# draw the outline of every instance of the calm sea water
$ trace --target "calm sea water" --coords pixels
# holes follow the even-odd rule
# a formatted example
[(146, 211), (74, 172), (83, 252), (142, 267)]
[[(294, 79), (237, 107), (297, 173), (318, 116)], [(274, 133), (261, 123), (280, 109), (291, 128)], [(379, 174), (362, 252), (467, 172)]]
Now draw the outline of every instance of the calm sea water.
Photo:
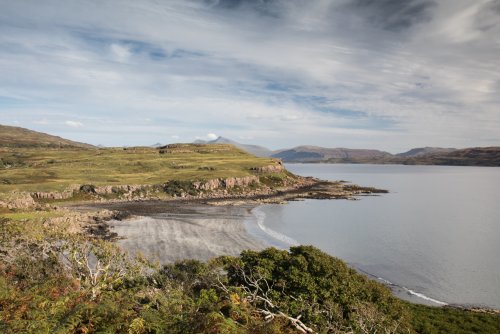
[(394, 291), (401, 297), (419, 302), (485, 306), (500, 309), (500, 168), (431, 166), (314, 164), (286, 164), (289, 170), (298, 174), (332, 180), (346, 180), (357, 184), (388, 189), (391, 193), (378, 196), (363, 197), (360, 201), (338, 200), (309, 200), (290, 203), (286, 205), (264, 205), (253, 210), (258, 222), (249, 226), (249, 232), (276, 246), (286, 246), (297, 243), (314, 245), (328, 253), (344, 260), (356, 268), (392, 285)]

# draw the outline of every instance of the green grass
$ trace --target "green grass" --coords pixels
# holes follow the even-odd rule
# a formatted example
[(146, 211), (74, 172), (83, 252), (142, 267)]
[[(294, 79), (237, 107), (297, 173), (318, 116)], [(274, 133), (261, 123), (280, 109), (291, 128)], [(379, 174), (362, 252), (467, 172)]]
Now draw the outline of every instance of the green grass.
[(27, 148), (0, 148), (0, 158), (3, 162), (0, 166), (0, 194), (15, 190), (22, 191), (61, 191), (73, 184), (114, 185), (135, 184), (162, 184), (170, 180), (186, 180), (222, 178), (247, 176), (252, 174), (250, 167), (261, 167), (273, 163), (270, 159), (258, 158), (248, 154), (230, 145), (197, 145), (183, 144), (177, 148), (162, 154), (157, 149), (140, 147), (136, 148), (116, 148), (89, 150), (73, 149)]
[(481, 313), (445, 307), (440, 308), (421, 305), (410, 304), (406, 304), (412, 313), (412, 325), (416, 332), (420, 334), (439, 334), (444, 333), (449, 334), (496, 333), (500, 333), (500, 315)]
[(0, 219), (5, 218), (3, 219), (8, 219), (14, 221), (25, 221), (23, 220), (37, 221), (42, 220), (47, 218), (51, 218), (62, 217), (63, 213), (56, 211), (32, 211), (28, 212), (16, 212), (6, 213), (0, 214)]

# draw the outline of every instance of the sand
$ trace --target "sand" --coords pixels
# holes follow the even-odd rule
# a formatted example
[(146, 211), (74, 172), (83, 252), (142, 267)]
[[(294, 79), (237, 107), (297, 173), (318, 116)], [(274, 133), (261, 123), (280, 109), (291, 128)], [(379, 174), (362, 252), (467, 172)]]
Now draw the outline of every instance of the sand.
[(142, 216), (134, 216), (128, 219), (119, 221), (115, 220), (108, 222), (112, 232), (117, 233), (120, 238), (117, 242), (120, 247), (132, 254), (141, 253), (149, 259), (165, 263), (186, 259), (196, 259), (204, 261), (220, 255), (239, 255), (242, 250), (248, 249), (259, 250), (265, 248), (264, 244), (248, 234), (245, 228), (245, 222), (254, 218), (250, 211), (252, 207), (238, 206), (215, 207), (206, 205), (187, 205), (171, 210), (151, 210), (155, 211), (168, 211), (161, 213), (157, 212)]

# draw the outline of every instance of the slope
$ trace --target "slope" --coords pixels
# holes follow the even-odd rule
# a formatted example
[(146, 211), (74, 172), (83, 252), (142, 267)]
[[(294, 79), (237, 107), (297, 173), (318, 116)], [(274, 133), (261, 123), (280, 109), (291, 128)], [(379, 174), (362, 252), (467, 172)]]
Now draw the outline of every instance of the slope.
[(69, 140), (60, 137), (47, 134), (19, 127), (0, 125), (0, 147), (41, 147), (64, 148), (79, 148), (86, 149), (97, 148), (92, 145)]

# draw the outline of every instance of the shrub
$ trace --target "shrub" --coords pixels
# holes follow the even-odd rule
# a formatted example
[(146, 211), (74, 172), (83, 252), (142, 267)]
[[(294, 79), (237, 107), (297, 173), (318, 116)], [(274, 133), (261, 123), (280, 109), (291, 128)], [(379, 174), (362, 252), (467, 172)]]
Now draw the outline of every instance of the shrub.
[(80, 191), (81, 192), (89, 194), (93, 194), (96, 193), (95, 188), (95, 186), (90, 184), (84, 184), (86, 185), (81, 185), (79, 189)]
[(196, 196), (199, 192), (199, 190), (194, 188), (193, 184), (191, 181), (187, 181), (172, 180), (168, 182), (163, 186), (163, 190), (170, 195), (175, 197), (176, 196), (181, 196), (185, 194), (190, 194), (188, 195)]

